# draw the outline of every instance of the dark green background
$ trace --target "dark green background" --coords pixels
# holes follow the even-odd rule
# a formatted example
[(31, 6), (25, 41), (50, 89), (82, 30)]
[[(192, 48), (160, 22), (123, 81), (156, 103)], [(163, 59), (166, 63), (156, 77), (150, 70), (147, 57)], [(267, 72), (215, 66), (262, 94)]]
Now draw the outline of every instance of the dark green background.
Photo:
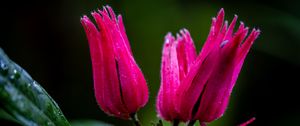
[[(98, 108), (93, 93), (92, 72), (87, 40), (80, 22), (80, 17), (85, 14), (91, 17), (90, 12), (107, 4), (113, 7), (116, 13), (122, 14), (129, 39), (135, 58), (145, 75), (150, 91), (149, 103), (139, 113), (142, 123), (149, 126), (149, 121), (156, 121), (155, 104), (156, 95), (160, 82), (160, 74), (159, 76), (161, 50), (164, 37), (167, 32), (175, 33), (182, 28), (186, 28), (190, 31), (199, 52), (208, 33), (211, 20), (222, 6), (226, 13), (226, 19), (231, 20), (234, 14), (238, 14), (240, 20), (244, 21), (247, 26), (261, 29), (261, 35), (254, 45), (247, 58), (237, 83), (232, 94), (232, 98), (227, 111), (222, 118), (214, 122), (211, 126), (216, 125), (228, 126), (240, 124), (254, 116), (258, 119), (251, 125), (285, 126), (300, 125), (299, 81), (300, 61), (300, 2), (291, 0), (279, 1), (270, 1), (254, 0), (250, 1), (228, 0), (209, 0), (201, 2), (197, 0), (114, 0), (107, 1), (99, 0), (54, 0), (46, 1), (22, 0), (0, 2), (1, 24), (0, 45), (12, 59), (29, 72), (49, 93), (57, 102), (66, 116), (69, 120), (82, 119), (94, 119), (118, 125), (132, 125), (129, 121), (120, 120), (106, 115)], [(14, 125), (0, 119), (0, 125)]]

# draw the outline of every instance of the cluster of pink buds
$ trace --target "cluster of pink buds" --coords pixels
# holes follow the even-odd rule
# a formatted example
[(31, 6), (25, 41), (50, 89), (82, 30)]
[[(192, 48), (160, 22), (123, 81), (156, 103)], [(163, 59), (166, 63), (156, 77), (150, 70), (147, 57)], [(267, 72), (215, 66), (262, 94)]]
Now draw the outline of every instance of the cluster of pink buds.
[[(260, 34), (259, 30), (253, 29), (247, 37), (249, 28), (241, 22), (235, 33), (234, 29), (237, 19), (236, 15), (229, 25), (224, 19), (225, 14), (222, 8), (215, 19), (213, 17), (211, 28), (207, 39), (200, 53), (197, 54), (194, 43), (188, 30), (184, 29), (175, 37), (170, 33), (166, 35), (162, 53), (161, 70), (161, 85), (157, 96), (156, 107), (159, 116), (165, 120), (177, 122), (191, 122), (192, 125), (197, 119), (204, 125), (221, 117), (224, 113), (227, 107), (231, 93), (239, 74), (246, 56), (253, 43)], [(142, 73), (135, 61), (125, 31), (121, 15), (117, 17), (108, 5), (104, 9), (91, 13), (96, 21), (98, 28), (85, 16), (80, 20), (84, 27), (89, 43), (90, 51), (92, 62), (94, 82), (94, 87), (96, 99), (102, 110), (106, 113), (124, 119), (128, 119), (147, 103), (149, 95), (146, 82)]]

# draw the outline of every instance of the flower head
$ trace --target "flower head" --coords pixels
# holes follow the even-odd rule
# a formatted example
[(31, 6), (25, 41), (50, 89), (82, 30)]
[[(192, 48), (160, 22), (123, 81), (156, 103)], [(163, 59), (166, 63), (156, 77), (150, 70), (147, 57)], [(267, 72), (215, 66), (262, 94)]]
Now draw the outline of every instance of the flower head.
[(90, 20), (86, 15), (80, 20), (83, 26), (86, 33), (88, 39), (91, 57), (92, 61), (94, 84), (95, 97), (102, 110), (106, 113), (121, 118), (128, 119), (130, 115), (136, 112), (147, 103), (148, 99), (148, 90), (146, 82), (142, 73), (135, 61), (133, 55), (131, 51), (129, 42), (126, 35), (121, 15), (116, 17), (112, 9), (108, 6), (107, 6), (97, 12), (93, 12), (92, 14), (98, 26), (98, 30), (96, 27)]
[(165, 43), (163, 51), (161, 73), (161, 85), (157, 100), (157, 109), (160, 116), (167, 120), (171, 120), (178, 119), (183, 121), (194, 120), (199, 120), (202, 122), (210, 122), (222, 116), (226, 109), (233, 88), (246, 56), (255, 39), (257, 38), (260, 32), (259, 30), (253, 29), (249, 36), (246, 38), (248, 31), (248, 27), (245, 27), (242, 22), (235, 33), (233, 33), (237, 18), (236, 15), (229, 26), (227, 21), (224, 22), (224, 11), (222, 8), (219, 12), (217, 17), (212, 19), (212, 24), (210, 32), (206, 41), (199, 55), (197, 56), (192, 40), (187, 30), (182, 30), (181, 35), (177, 35), (176, 39), (169, 34), (166, 37)]

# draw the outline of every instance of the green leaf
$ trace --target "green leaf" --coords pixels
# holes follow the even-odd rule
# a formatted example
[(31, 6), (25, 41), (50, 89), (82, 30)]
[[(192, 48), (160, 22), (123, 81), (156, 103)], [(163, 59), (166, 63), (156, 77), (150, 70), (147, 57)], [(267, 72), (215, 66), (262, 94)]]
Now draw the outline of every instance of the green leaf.
[(4, 110), (5, 109), (0, 108), (0, 118), (14, 122), (19, 123), (21, 123), (17, 120), (11, 115)]
[(72, 121), (71, 124), (73, 126), (113, 126), (113, 125), (105, 123), (100, 121), (90, 120), (75, 120), (77, 121)]
[(0, 49), (0, 102), (6, 112), (21, 123), (22, 125), (29, 126), (68, 126), (70, 125), (55, 102), (48, 94), (37, 82), (33, 80), (27, 72), (8, 58), (1, 48)]

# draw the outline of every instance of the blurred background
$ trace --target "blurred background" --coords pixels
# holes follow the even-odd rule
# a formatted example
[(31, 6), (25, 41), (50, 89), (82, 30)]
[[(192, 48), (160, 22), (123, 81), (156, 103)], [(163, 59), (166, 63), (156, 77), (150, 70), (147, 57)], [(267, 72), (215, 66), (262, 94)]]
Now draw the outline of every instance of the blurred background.
[[(0, 1), (1, 23), (0, 47), (17, 63), (29, 72), (33, 78), (39, 82), (57, 102), (65, 115), (69, 120), (86, 119), (98, 120), (116, 125), (132, 125), (131, 122), (110, 117), (103, 113), (98, 107), (94, 97), (91, 64), (87, 40), (79, 19), (85, 14), (91, 17), (90, 12), (107, 4), (113, 7), (117, 14), (122, 14), (128, 36), (135, 58), (145, 75), (151, 92), (149, 102), (139, 113), (142, 123), (146, 126), (150, 126), (149, 121), (156, 122), (155, 101), (160, 82), (160, 67), (161, 51), (164, 38), (167, 32), (177, 33), (181, 28), (186, 28), (190, 31), (199, 52), (209, 31), (211, 19), (221, 8), (225, 9), (227, 20), (232, 20), (234, 14), (238, 15), (240, 21), (244, 21), (247, 26), (261, 29), (261, 35), (255, 43), (246, 60), (239, 78), (233, 91), (230, 104), (224, 116), (208, 125), (235, 126), (253, 117), (257, 118), (251, 126), (261, 125), (274, 126), (300, 126), (300, 112), (299, 93), (300, 85), (299, 81), (300, 75), (300, 2), (291, 0), (279, 1), (269, 1), (255, 0), (244, 2), (237, 0), (209, 0), (200, 2), (199, 0), (108, 0), (54, 0), (44, 1), (24, 0), (6, 1)], [(0, 125), (16, 125), (4, 120), (0, 120)]]

